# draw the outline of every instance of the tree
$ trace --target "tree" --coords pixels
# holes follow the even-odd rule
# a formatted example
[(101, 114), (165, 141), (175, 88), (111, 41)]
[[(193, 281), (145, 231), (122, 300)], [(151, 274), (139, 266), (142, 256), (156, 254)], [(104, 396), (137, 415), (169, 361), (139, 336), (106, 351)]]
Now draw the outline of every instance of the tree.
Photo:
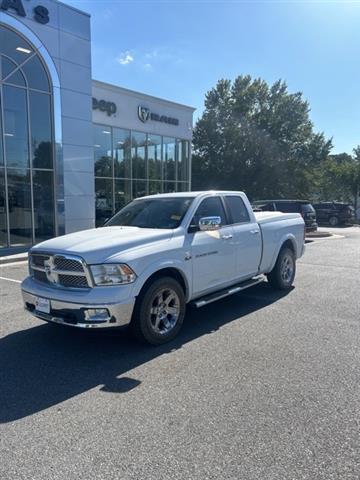
[(245, 190), (251, 198), (280, 197), (305, 197), (312, 191), (313, 184), (312, 169), (327, 157), (332, 147), (331, 140), (326, 140), (323, 134), (314, 133), (312, 123), (309, 117), (309, 106), (299, 92), (290, 94), (285, 83), (280, 80), (270, 86), (263, 79), (253, 79), (248, 75), (237, 77), (234, 82), (224, 79), (220, 80), (215, 87), (206, 94), (204, 113), (197, 123), (194, 132), (193, 181), (194, 190), (208, 188)]
[(344, 153), (335, 155), (331, 155), (324, 161), (320, 164), (317, 170), (317, 196), (324, 200), (335, 200), (349, 202), (353, 203), (357, 207), (360, 190), (360, 145), (353, 150), (354, 156)]

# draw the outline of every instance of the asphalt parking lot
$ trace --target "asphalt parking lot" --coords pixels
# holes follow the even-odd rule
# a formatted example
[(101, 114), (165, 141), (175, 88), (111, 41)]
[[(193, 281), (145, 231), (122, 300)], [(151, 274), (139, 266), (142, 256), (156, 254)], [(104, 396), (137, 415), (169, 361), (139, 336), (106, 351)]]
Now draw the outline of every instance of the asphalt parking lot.
[(160, 347), (142, 347), (125, 334), (85, 332), (48, 325), (31, 317), (23, 311), (18, 283), (25, 277), (27, 269), (25, 264), (0, 266), (0, 478), (5, 480), (178, 479), (286, 480), (309, 479), (360, 479), (360, 227), (335, 229), (339, 237), (316, 240), (308, 244), (306, 255), (299, 261), (295, 288), (286, 295), (274, 292), (265, 284), (189, 313), (180, 337), (169, 345)]

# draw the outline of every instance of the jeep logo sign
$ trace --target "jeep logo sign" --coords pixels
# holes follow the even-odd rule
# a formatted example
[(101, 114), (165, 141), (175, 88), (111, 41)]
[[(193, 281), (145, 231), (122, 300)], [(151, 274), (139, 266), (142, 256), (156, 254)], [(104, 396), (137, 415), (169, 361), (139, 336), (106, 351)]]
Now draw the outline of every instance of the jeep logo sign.
[(111, 102), (108, 102), (104, 100), (99, 100), (95, 98), (93, 98), (92, 102), (93, 110), (99, 110), (102, 112), (106, 112), (108, 116), (110, 116), (115, 115), (117, 111), (117, 107), (115, 103)]
[[(26, 17), (26, 13), (23, 5), (22, 0), (0, 0), (0, 9), (6, 11), (13, 12), (22, 17)], [(37, 22), (46, 25), (49, 21), (49, 13), (48, 9), (38, 4), (33, 10), (33, 17)]]

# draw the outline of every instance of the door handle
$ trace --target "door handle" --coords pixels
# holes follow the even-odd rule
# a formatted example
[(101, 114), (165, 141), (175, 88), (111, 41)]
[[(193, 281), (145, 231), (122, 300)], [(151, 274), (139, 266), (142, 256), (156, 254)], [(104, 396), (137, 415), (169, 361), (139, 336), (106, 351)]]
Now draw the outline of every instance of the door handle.
[(251, 230), (250, 233), (254, 235), (257, 234), (261, 233), (260, 232), (260, 230), (256, 229), (255, 230)]
[(229, 240), (233, 238), (233, 235), (229, 234), (230, 235), (224, 235), (220, 237), (224, 240)]

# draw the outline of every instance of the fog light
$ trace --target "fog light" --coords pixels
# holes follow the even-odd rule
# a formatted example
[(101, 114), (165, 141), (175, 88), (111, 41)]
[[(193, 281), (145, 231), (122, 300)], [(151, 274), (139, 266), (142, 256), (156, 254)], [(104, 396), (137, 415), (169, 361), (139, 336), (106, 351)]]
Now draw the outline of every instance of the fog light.
[(85, 319), (88, 321), (92, 321), (97, 322), (95, 321), (102, 322), (109, 321), (110, 319), (109, 311), (108, 310), (103, 308), (98, 308), (100, 309), (91, 309), (85, 310)]

